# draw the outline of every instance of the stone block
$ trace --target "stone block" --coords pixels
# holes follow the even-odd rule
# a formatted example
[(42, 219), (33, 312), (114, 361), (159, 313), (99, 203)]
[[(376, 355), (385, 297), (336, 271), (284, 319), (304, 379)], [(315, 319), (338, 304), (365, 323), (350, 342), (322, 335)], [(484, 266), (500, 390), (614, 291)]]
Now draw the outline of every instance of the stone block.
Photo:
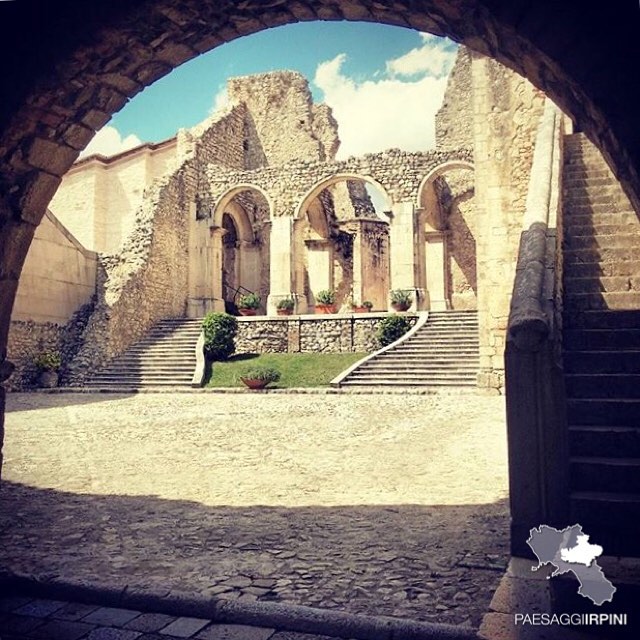
[(189, 638), (205, 627), (211, 621), (203, 619), (188, 617), (179, 617), (160, 631), (160, 634), (181, 638)]
[(274, 629), (251, 626), (236, 624), (213, 624), (196, 635), (197, 640), (270, 640), (275, 632)]
[(84, 618), (83, 619), (84, 622), (103, 625), (109, 625), (117, 627), (122, 627), (140, 615), (139, 611), (118, 608), (102, 607), (97, 609)]

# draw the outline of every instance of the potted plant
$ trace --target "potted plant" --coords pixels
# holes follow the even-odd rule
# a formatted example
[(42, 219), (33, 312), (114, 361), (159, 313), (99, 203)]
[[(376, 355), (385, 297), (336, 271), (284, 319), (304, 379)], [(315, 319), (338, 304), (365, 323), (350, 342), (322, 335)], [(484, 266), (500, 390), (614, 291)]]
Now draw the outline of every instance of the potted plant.
[(291, 298), (284, 298), (279, 301), (277, 305), (277, 315), (292, 315), (295, 305), (295, 301)]
[(316, 301), (315, 308), (317, 312), (326, 314), (335, 313), (336, 309), (335, 304), (335, 300), (336, 296), (335, 291), (329, 290), (320, 290), (315, 297)]
[(413, 299), (410, 292), (405, 290), (399, 289), (395, 289), (397, 290), (392, 290), (390, 295), (392, 308), (397, 311), (406, 311), (412, 305)]
[(358, 305), (353, 302), (352, 307), (353, 312), (358, 313), (366, 313), (371, 311), (373, 307), (373, 303), (369, 301), (365, 301)]
[(260, 306), (261, 301), (259, 296), (254, 293), (249, 293), (240, 297), (237, 305), (240, 313), (245, 316), (255, 316)]
[(35, 365), (38, 370), (38, 386), (45, 388), (52, 388), (57, 386), (59, 378), (58, 371), (61, 365), (61, 357), (58, 351), (47, 351), (39, 355), (35, 360)]
[(254, 390), (265, 388), (268, 384), (279, 381), (281, 376), (279, 371), (271, 367), (263, 366), (253, 366), (242, 371), (242, 372), (239, 376), (240, 380), (249, 388)]

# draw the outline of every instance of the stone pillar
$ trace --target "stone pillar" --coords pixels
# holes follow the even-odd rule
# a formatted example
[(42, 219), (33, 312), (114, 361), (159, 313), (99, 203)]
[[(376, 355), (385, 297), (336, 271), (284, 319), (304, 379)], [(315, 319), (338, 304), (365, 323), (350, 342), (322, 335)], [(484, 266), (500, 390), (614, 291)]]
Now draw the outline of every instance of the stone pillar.
[(429, 309), (429, 301), (427, 291), (419, 285), (418, 273), (420, 268), (418, 261), (417, 237), (418, 233), (417, 214), (412, 201), (392, 204), (392, 218), (389, 231), (390, 239), (391, 289), (402, 289), (412, 293), (413, 303), (410, 310)]
[(270, 244), (270, 291), (267, 302), (267, 315), (277, 315), (277, 303), (284, 298), (292, 298), (296, 303), (295, 313), (306, 309), (306, 301), (304, 297), (295, 293), (293, 281), (293, 270), (294, 266), (293, 257), (293, 218), (286, 216), (280, 216), (272, 219), (271, 223)]
[(201, 317), (207, 313), (215, 311), (224, 311), (224, 301), (222, 295), (222, 238), (224, 234), (224, 229), (217, 227), (210, 227), (210, 218), (196, 219), (194, 204), (190, 213), (189, 242), (189, 294), (187, 300), (187, 316), (192, 318)]
[(448, 306), (446, 294), (446, 238), (447, 232), (439, 231), (434, 231), (425, 233), (425, 253), (426, 287), (429, 295), (430, 305), (430, 310), (437, 311), (446, 310)]

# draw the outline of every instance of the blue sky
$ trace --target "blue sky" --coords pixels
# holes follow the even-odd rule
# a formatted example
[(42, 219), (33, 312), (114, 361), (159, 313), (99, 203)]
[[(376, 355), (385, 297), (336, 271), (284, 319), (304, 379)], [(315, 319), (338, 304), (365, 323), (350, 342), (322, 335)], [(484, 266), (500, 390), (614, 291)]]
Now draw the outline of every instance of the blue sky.
[(283, 26), (238, 39), (186, 63), (133, 98), (96, 137), (85, 153), (97, 152), (109, 155), (146, 141), (158, 141), (173, 136), (178, 129), (195, 126), (226, 102), (224, 88), (228, 77), (282, 69), (298, 70), (308, 78), (315, 102), (327, 102), (333, 109), (339, 124), (342, 144), (339, 156), (356, 155), (396, 147), (412, 150), (428, 148), (433, 145), (433, 116), (441, 103), (447, 76), (455, 57), (456, 45), (448, 40), (406, 29), (376, 24), (345, 22), (311, 22)]

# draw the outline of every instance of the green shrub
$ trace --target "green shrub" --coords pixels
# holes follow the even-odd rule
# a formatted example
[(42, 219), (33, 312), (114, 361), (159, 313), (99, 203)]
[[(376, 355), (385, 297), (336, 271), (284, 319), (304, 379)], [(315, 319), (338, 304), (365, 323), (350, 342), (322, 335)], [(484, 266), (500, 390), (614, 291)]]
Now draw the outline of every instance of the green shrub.
[(373, 303), (370, 301), (364, 301), (362, 304), (362, 306), (370, 311), (373, 307)]
[(42, 371), (57, 371), (61, 365), (61, 355), (56, 351), (50, 351), (48, 352), (44, 352), (38, 355), (35, 360), (34, 363), (37, 368)]
[(202, 324), (205, 342), (204, 351), (208, 360), (225, 360), (234, 353), (235, 349), (234, 339), (237, 332), (237, 321), (235, 317), (229, 314), (223, 313), (210, 313), (205, 316)]
[(267, 384), (279, 381), (281, 376), (280, 372), (274, 368), (266, 366), (253, 366), (242, 370), (237, 377), (248, 379), (265, 381)]
[(408, 332), (411, 326), (409, 322), (405, 317), (396, 315), (391, 315), (382, 320), (378, 328), (376, 335), (378, 341), (381, 347), (386, 346), (394, 342), (407, 332)]
[(251, 294), (244, 295), (239, 298), (238, 304), (238, 308), (243, 309), (258, 309), (260, 306), (261, 300), (259, 296), (254, 293), (249, 293)]
[(284, 298), (279, 301), (277, 305), (277, 309), (282, 310), (291, 311), (295, 308), (295, 303), (293, 299), (291, 298)]
[(336, 296), (335, 291), (327, 290), (320, 290), (315, 296), (316, 302), (323, 305), (330, 305), (335, 303)]
[(400, 289), (396, 289), (391, 291), (390, 296), (392, 304), (402, 305), (406, 305), (408, 307), (412, 304), (413, 300), (411, 293), (408, 291)]

